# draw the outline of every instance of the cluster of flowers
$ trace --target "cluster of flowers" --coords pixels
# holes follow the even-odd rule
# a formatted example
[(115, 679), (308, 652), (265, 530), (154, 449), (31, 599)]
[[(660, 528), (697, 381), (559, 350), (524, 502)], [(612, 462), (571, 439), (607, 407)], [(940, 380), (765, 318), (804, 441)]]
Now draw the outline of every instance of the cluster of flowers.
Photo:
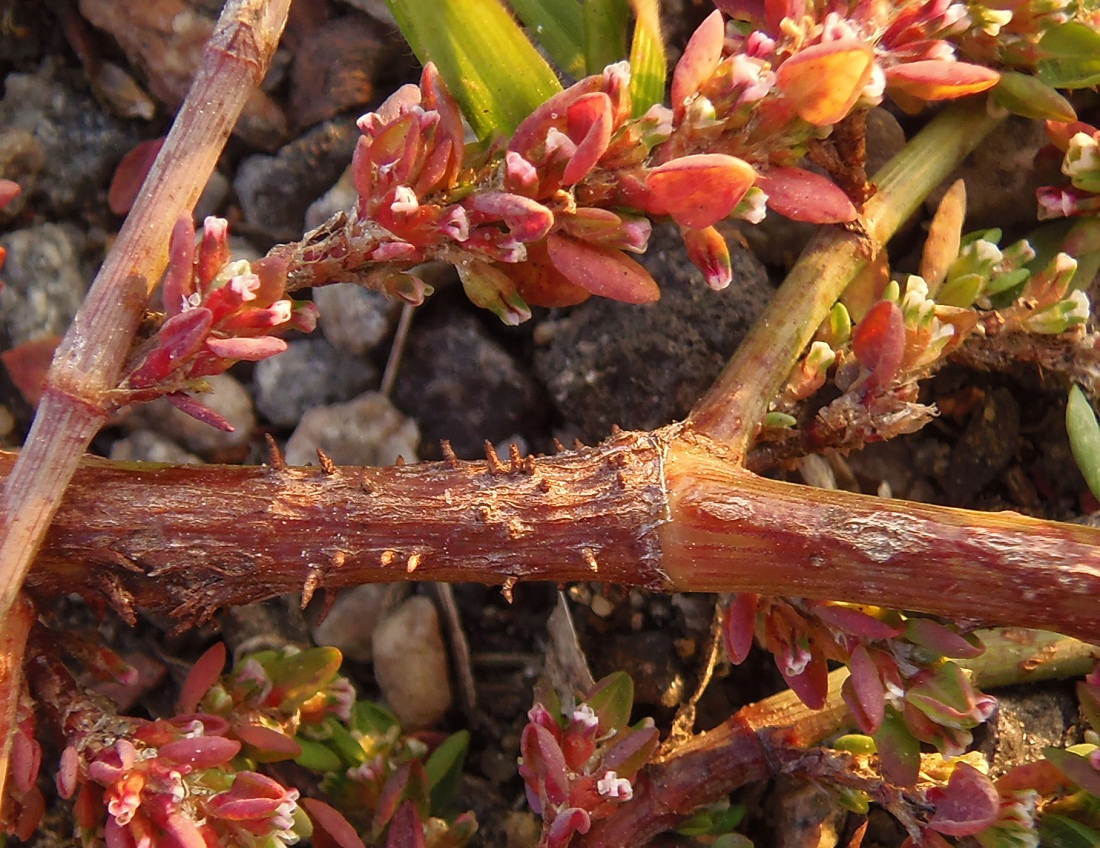
[(1047, 120), (1046, 127), (1049, 140), (1063, 155), (1060, 171), (1069, 179), (1069, 185), (1041, 187), (1037, 193), (1040, 220), (1067, 217), (1100, 216), (1100, 129), (1082, 122), (1065, 123)]
[(155, 329), (133, 349), (116, 393), (118, 405), (164, 397), (191, 415), (226, 430), (230, 426), (184, 392), (201, 387), (201, 378), (222, 372), (239, 360), (257, 361), (284, 351), (287, 344), (275, 335), (292, 330), (311, 331), (316, 325), (317, 312), (312, 303), (285, 298), (286, 264), (276, 259), (231, 261), (226, 220), (208, 216), (197, 250), (191, 218), (180, 219), (173, 231), (162, 295), (165, 314)]
[[(396, 719), (376, 705), (356, 700), (349, 681), (338, 674), (341, 657), (335, 649), (263, 651), (244, 658), (224, 676), (225, 648), (218, 643), (194, 665), (180, 692), (177, 716), (151, 721), (98, 714), (81, 723), (62, 755), (56, 782), (60, 796), (73, 800), (78, 837), (85, 848), (181, 848), (282, 848), (306, 836), (323, 848), (364, 848), (368, 845), (462, 848), (476, 830), (476, 821), (467, 813), (450, 822), (429, 816), (429, 806), (448, 803), (444, 783), (456, 781), (466, 749), (466, 735), (423, 741), (401, 735)], [(43, 813), (42, 796), (31, 793), (42, 756), (29, 726), (21, 725), (12, 759), (14, 783), (8, 794), (14, 834), (31, 835)], [(336, 790), (329, 797), (370, 833), (368, 843), (340, 809), (289, 788), (259, 770), (264, 764), (290, 761), (322, 775), (322, 786)], [(86, 713), (96, 707), (88, 701), (78, 708)]]
[(592, 822), (610, 815), (619, 804), (632, 798), (635, 790), (631, 780), (655, 753), (660, 738), (650, 718), (628, 726), (633, 700), (633, 682), (627, 674), (618, 671), (598, 682), (585, 701), (571, 707), (563, 704), (557, 694), (541, 683), (536, 692), (536, 700), (521, 738), (520, 772), (531, 808), (544, 819), (541, 844), (551, 848), (564, 848), (576, 833), (587, 834)]
[(992, 88), (1000, 76), (989, 68), (958, 61), (950, 41), (975, 31), (990, 32), (1012, 17), (1008, 11), (981, 13), (945, 0), (896, 7), (892, 4), (765, 3), (724, 1), (717, 4), (737, 20), (729, 22), (716, 10), (691, 38), (672, 76), (672, 108), (657, 105), (634, 117), (628, 64), (619, 62), (555, 95), (522, 122), (504, 149), (466, 156), (461, 114), (432, 65), (426, 66), (419, 86), (405, 86), (358, 123), (362, 133), (354, 156), (353, 173), (359, 198), (354, 224), (339, 237), (306, 248), (303, 262), (321, 264), (337, 255), (377, 266), (370, 279), (394, 293), (417, 302), (429, 288), (409, 270), (430, 258), (454, 264), (471, 299), (513, 324), (527, 318), (530, 304), (551, 306), (577, 303), (593, 294), (630, 302), (655, 301), (660, 291), (648, 273), (626, 254), (645, 252), (653, 216), (668, 216), (680, 226), (689, 254), (713, 288), (730, 283), (729, 250), (714, 225), (731, 216), (757, 222), (766, 204), (793, 219), (822, 223), (853, 220), (856, 207), (832, 181), (795, 165), (811, 143), (856, 109), (877, 104), (886, 91), (909, 105), (958, 97)]
[(841, 692), (860, 730), (876, 739), (884, 774), (893, 782), (908, 786), (916, 782), (920, 765), (919, 742), (930, 743), (946, 756), (960, 756), (971, 742), (970, 730), (988, 719), (996, 705), (995, 699), (977, 692), (961, 668), (945, 657), (967, 658), (981, 654), (981, 646), (930, 618), (904, 617), (897, 612), (843, 604), (739, 594), (730, 602), (725, 616), (724, 639), (731, 660), (742, 663), (756, 638), (775, 658), (777, 667), (792, 690), (811, 708), (820, 708), (826, 699), (829, 660), (846, 664), (851, 672)]

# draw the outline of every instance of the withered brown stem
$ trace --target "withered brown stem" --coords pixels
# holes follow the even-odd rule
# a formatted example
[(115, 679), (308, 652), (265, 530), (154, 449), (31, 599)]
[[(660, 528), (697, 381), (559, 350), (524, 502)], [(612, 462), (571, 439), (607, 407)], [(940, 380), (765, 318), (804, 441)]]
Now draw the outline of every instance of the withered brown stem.
[(0, 507), (0, 618), (6, 614), (87, 445), (107, 417), (103, 396), (114, 388), (147, 299), (165, 267), (170, 231), (181, 214), (189, 214), (208, 178), (244, 102), (263, 77), (285, 22), (290, 0), (230, 0), (207, 46), (195, 81), (110, 254), (54, 358), (37, 415), (19, 459), (7, 479)]
[(138, 467), (89, 461), (77, 475), (27, 583), (38, 596), (75, 591), (105, 599), (129, 617), (138, 607), (173, 614), (183, 622), (203, 620), (219, 607), (256, 601), (281, 593), (405, 579), (513, 584), (530, 580), (594, 580), (671, 591), (746, 592), (850, 601), (939, 614), (956, 620), (1053, 630), (1091, 641), (1100, 629), (1100, 529), (1039, 520), (1012, 513), (984, 513), (821, 490), (760, 478), (741, 468), (728, 449), (680, 425), (649, 433), (621, 432), (596, 447), (545, 457), (455, 461), (385, 468)]

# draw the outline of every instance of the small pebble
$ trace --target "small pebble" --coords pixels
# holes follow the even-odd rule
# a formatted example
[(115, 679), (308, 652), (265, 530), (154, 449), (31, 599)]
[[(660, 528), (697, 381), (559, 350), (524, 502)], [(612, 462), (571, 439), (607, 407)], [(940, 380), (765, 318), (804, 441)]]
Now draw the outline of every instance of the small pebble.
[(250, 395), (237, 379), (226, 373), (204, 378), (211, 388), (212, 392), (193, 395), (197, 401), (217, 413), (234, 427), (233, 432), (225, 432), (191, 417), (163, 399), (136, 408), (136, 413), (139, 421), (174, 442), (210, 461), (223, 461), (240, 460), (245, 454), (256, 424)]
[(320, 327), (326, 339), (337, 348), (355, 356), (361, 356), (372, 350), (392, 332), (401, 310), (401, 303), (386, 295), (351, 283), (340, 283), (313, 289), (313, 300), (320, 312)]
[(390, 605), (394, 589), (407, 591), (406, 584), (364, 584), (340, 592), (322, 621), (312, 630), (312, 637), (317, 644), (337, 647), (346, 659), (358, 662), (369, 662), (373, 657), (372, 643), (375, 629), (383, 614)]
[(0, 349), (8, 349), (43, 336), (63, 335), (83, 300), (87, 283), (79, 268), (80, 236), (71, 228), (49, 223), (0, 235), (0, 246), (8, 252), (1, 274), (4, 284), (0, 292)]
[(425, 597), (417, 596), (407, 600), (382, 621), (375, 629), (373, 643), (375, 677), (389, 706), (397, 716), (406, 732), (435, 727), (450, 707), (453, 699), (446, 652), (437, 614), (433, 603)]
[(346, 401), (377, 384), (377, 371), (369, 362), (339, 351), (322, 338), (291, 341), (284, 353), (258, 362), (254, 369), (255, 409), (273, 425), (287, 427), (297, 424), (307, 410), (335, 402)]
[(321, 448), (337, 465), (358, 465), (381, 466), (393, 465), (399, 455), (410, 463), (417, 461), (418, 428), (414, 421), (404, 416), (382, 394), (370, 392), (345, 403), (319, 407), (309, 410), (286, 444), (285, 459), (289, 465), (317, 464), (317, 449)]
[(109, 457), (115, 461), (164, 463), (173, 464), (195, 464), (203, 462), (200, 458), (187, 451), (175, 443), (151, 430), (139, 429), (120, 439), (111, 446)]

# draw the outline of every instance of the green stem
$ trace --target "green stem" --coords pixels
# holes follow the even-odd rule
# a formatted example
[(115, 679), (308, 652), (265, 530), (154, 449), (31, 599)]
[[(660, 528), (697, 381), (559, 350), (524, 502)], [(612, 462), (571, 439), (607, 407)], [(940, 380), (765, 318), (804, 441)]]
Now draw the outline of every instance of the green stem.
[(861, 219), (862, 231), (837, 226), (821, 230), (811, 241), (765, 311), (709, 391), (696, 406), (688, 420), (689, 427), (731, 447), (737, 457), (744, 457), (764, 414), (818, 328), (847, 285), (880, 251), (905, 220), (916, 211), (925, 198), (1001, 121), (969, 101), (946, 108), (874, 177), (878, 193), (865, 204)]

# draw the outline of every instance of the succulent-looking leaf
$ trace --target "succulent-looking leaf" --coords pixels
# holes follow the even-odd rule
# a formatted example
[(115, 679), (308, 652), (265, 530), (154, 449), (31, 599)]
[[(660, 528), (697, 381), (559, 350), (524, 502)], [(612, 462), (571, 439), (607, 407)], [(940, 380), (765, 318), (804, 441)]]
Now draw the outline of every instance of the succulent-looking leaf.
[(714, 73), (720, 61), (724, 42), (725, 24), (722, 14), (716, 10), (709, 15), (692, 34), (674, 71), (671, 84), (671, 103), (673, 107), (675, 121), (683, 120), (687, 100), (696, 94), (705, 81)]
[(1038, 77), (1052, 87), (1071, 89), (1090, 87), (1100, 83), (1100, 34), (1084, 22), (1069, 21), (1050, 29), (1044, 34), (1039, 43), (1040, 58), (1037, 69)]
[(660, 289), (644, 267), (617, 250), (597, 247), (557, 233), (552, 233), (547, 240), (547, 249), (549, 258), (554, 267), (571, 283), (596, 295), (631, 303), (647, 303), (660, 299)]
[(738, 665), (744, 661), (753, 646), (759, 596), (751, 593), (736, 593), (725, 611), (723, 626), (723, 639), (728, 654), (732, 662)]
[(599, 720), (598, 734), (602, 736), (608, 733), (620, 730), (627, 726), (633, 705), (634, 685), (632, 678), (625, 672), (619, 671), (602, 678), (588, 695), (584, 702), (596, 713)]
[(259, 762), (276, 762), (301, 756), (302, 748), (294, 738), (274, 729), (257, 725), (239, 725), (234, 728), (234, 734), (249, 747), (248, 755)]
[[(122, 157), (112, 177), (107, 196), (108, 207), (113, 214), (123, 216), (129, 212), (166, 138), (161, 137), (140, 142)], [(5, 205), (0, 201), (0, 207)]]
[(814, 710), (823, 708), (827, 696), (828, 686), (828, 668), (825, 659), (821, 656), (815, 653), (810, 658), (804, 669), (796, 674), (791, 674), (782, 664), (778, 664), (779, 671), (791, 689), (807, 707)]
[(841, 39), (810, 46), (799, 51), (780, 66), (777, 72), (776, 85), (793, 104), (800, 119), (816, 126), (827, 126), (837, 123), (849, 113), (870, 79), (874, 60), (872, 47), (857, 39)]
[(927, 799), (935, 805), (935, 812), (928, 823), (930, 828), (942, 834), (953, 836), (970, 836), (985, 830), (996, 820), (1000, 807), (1000, 798), (990, 779), (972, 766), (964, 762), (959, 762), (952, 772), (946, 787), (935, 787), (928, 792)]
[(528, 320), (531, 316), (530, 309), (517, 292), (515, 285), (508, 275), (491, 265), (479, 260), (472, 259), (455, 266), (468, 299), (477, 306), (491, 310), (503, 323), (514, 326)]
[(951, 266), (958, 258), (961, 242), (961, 235), (966, 213), (966, 185), (961, 178), (953, 183), (940, 201), (930, 224), (923, 248), (919, 274), (927, 284), (930, 297), (935, 297)]
[(1075, 385), (1070, 390), (1066, 413), (1066, 425), (1072, 452), (1090, 490), (1096, 498), (1100, 498), (1100, 427), (1092, 407), (1079, 387)]
[[(316, 828), (322, 830), (335, 848), (367, 848), (354, 828), (341, 813), (329, 805), (319, 800), (307, 797), (301, 799), (299, 803), (306, 811)], [(318, 834), (315, 829), (313, 840), (315, 845), (318, 844)]]
[(1035, 119), (1068, 122), (1076, 120), (1076, 114), (1071, 103), (1052, 87), (1034, 75), (1011, 71), (1001, 71), (1001, 79), (992, 92), (992, 99), (995, 104), (1015, 115)]
[(865, 646), (861, 645), (852, 651), (849, 665), (850, 675), (842, 687), (842, 696), (860, 729), (865, 733), (872, 734), (880, 727), (884, 716), (885, 696), (882, 683), (876, 666)]
[(938, 60), (922, 60), (888, 68), (885, 73), (888, 87), (911, 97), (927, 101), (953, 99), (985, 91), (995, 86), (1000, 78), (999, 73), (991, 69), (969, 63)]
[(689, 257), (694, 265), (702, 271), (706, 282), (710, 288), (717, 291), (725, 289), (732, 280), (732, 265), (728, 245), (718, 230), (712, 227), (701, 229), (683, 228), (681, 232)]
[(854, 329), (852, 335), (852, 350), (859, 362), (871, 372), (867, 387), (872, 390), (889, 384), (897, 373), (903, 359), (906, 336), (903, 315), (897, 304), (891, 300), (881, 300), (869, 311)]
[(849, 222), (856, 218), (857, 211), (848, 196), (829, 178), (798, 167), (773, 167), (757, 178), (757, 184), (768, 196), (767, 207), (792, 220), (817, 224)]
[(920, 754), (919, 743), (908, 730), (902, 717), (893, 707), (887, 706), (884, 719), (878, 730), (873, 736), (879, 755), (884, 775), (891, 781), (900, 785), (909, 786), (915, 784), (919, 774), (920, 764)]
[(1100, 797), (1100, 770), (1095, 767), (1088, 757), (1074, 751), (1056, 748), (1045, 748), (1042, 754), (1063, 774), (1079, 787), (1095, 796)]
[(530, 42), (499, 0), (386, 0), (400, 29), (422, 64), (434, 62), (449, 90), (454, 93), (466, 118), (480, 139), (512, 135), (519, 123), (561, 88), (554, 72)]
[(424, 828), (419, 813), (412, 801), (405, 801), (393, 816), (388, 829), (386, 844), (387, 848), (425, 848)]
[(656, 214), (668, 214), (682, 227), (701, 229), (711, 226), (728, 216), (756, 180), (755, 171), (749, 164), (738, 158), (724, 154), (695, 154), (676, 159), (654, 168), (646, 175), (645, 185), (651, 194), (652, 206), (650, 210)]

